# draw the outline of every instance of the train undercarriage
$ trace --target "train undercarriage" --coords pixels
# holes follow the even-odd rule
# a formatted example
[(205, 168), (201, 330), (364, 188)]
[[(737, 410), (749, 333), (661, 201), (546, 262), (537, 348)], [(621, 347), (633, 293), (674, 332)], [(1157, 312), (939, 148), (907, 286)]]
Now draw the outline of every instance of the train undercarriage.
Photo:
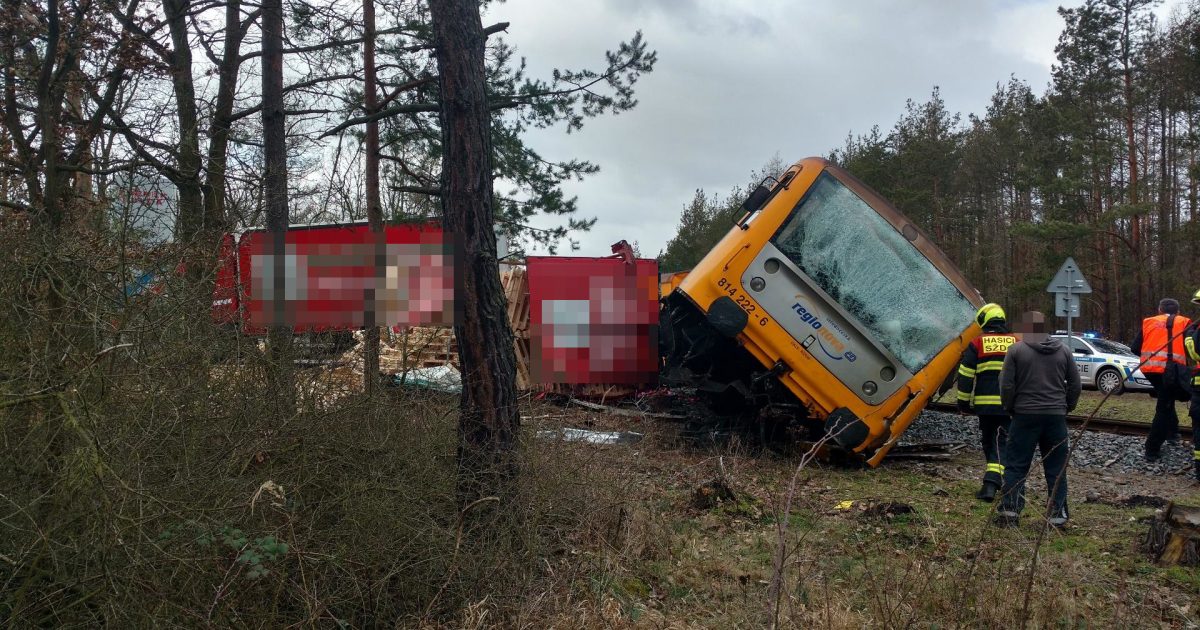
[(809, 417), (805, 407), (777, 378), (787, 366), (766, 368), (743, 347), (730, 327), (722, 331), (680, 292), (676, 291), (664, 298), (660, 319), (659, 341), (662, 360), (660, 380), (667, 387), (693, 394), (693, 403), (684, 410), (687, 419), (682, 433), (690, 439), (719, 442), (736, 435), (762, 446), (774, 448), (789, 448), (817, 442), (825, 433), (823, 420)]

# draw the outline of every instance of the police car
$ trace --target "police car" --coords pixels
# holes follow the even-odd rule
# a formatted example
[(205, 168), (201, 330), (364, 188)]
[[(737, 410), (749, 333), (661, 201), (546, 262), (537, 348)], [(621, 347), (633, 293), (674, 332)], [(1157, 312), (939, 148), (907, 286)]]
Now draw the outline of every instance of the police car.
[[(1069, 343), (1084, 387), (1096, 389), (1105, 394), (1110, 392), (1119, 395), (1127, 391), (1153, 391), (1151, 384), (1142, 372), (1136, 369), (1141, 359), (1132, 353), (1128, 346), (1095, 336), (1089, 332), (1082, 335), (1072, 335)], [(1051, 336), (1067, 344), (1067, 335), (1063, 333)]]

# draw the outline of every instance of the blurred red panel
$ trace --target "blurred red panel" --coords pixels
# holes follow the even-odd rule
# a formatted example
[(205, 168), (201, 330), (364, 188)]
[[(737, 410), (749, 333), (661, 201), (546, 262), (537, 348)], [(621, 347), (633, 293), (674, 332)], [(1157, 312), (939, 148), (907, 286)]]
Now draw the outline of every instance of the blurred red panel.
[(631, 265), (617, 258), (549, 257), (528, 257), (527, 262), (530, 308), (530, 367), (533, 380), (540, 384), (647, 384), (656, 382), (658, 370), (658, 263), (652, 259), (635, 259)]
[[(243, 233), (237, 247), (237, 265), (243, 332), (252, 335), (265, 334), (268, 326), (278, 322), (299, 332), (363, 328), (367, 310), (374, 308), (377, 325), (398, 328), (421, 325), (452, 325), (454, 312), (453, 259), (441, 227), (434, 223), (385, 225), (381, 260), (376, 260), (376, 241), (366, 224), (293, 227), (285, 234), (283, 312), (275, 312), (271, 234), (262, 229)], [(217, 289), (214, 293), (214, 317), (222, 316), (228, 288), (219, 268)], [(367, 291), (375, 287), (374, 304), (366, 303)]]

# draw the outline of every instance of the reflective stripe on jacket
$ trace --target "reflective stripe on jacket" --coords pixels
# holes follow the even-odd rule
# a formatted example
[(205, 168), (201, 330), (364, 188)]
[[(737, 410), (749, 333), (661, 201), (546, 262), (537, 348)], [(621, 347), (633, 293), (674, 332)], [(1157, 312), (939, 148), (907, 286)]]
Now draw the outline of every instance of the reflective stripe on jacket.
[(1016, 337), (1010, 334), (993, 332), (985, 332), (982, 336), (977, 338), (970, 343), (964, 352), (958, 372), (958, 399), (970, 405), (973, 412), (979, 415), (1001, 415), (1005, 413), (1001, 403), (999, 377), (1008, 348), (1017, 342)]
[(1200, 388), (1200, 322), (1193, 322), (1185, 333), (1185, 350), (1193, 365), (1192, 382), (1194, 388)]
[[(1168, 335), (1166, 323), (1170, 315), (1160, 314), (1152, 317), (1145, 318), (1142, 323), (1141, 346), (1140, 358), (1143, 364), (1141, 369), (1143, 373), (1164, 373), (1168, 359), (1168, 351), (1167, 347)], [(1190, 319), (1176, 315), (1172, 324), (1171, 360), (1182, 365), (1187, 365), (1183, 331), (1190, 325)]]

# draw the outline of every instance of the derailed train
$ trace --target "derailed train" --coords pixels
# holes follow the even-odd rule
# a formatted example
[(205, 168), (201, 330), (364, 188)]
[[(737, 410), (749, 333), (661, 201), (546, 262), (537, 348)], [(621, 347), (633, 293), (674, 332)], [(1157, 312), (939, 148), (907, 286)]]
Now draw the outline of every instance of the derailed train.
[(727, 234), (685, 277), (664, 284), (660, 325), (661, 379), (665, 385), (694, 388), (708, 412), (694, 430), (705, 431), (735, 424), (754, 427), (766, 437), (800, 428), (817, 437), (827, 434), (832, 451), (875, 467), (929, 400), (948, 389), (963, 349), (982, 332), (972, 319), (983, 298), (942, 251), (892, 205), (846, 171), (818, 157), (798, 161), (769, 184), (760, 185), (743, 204), (744, 213)]

